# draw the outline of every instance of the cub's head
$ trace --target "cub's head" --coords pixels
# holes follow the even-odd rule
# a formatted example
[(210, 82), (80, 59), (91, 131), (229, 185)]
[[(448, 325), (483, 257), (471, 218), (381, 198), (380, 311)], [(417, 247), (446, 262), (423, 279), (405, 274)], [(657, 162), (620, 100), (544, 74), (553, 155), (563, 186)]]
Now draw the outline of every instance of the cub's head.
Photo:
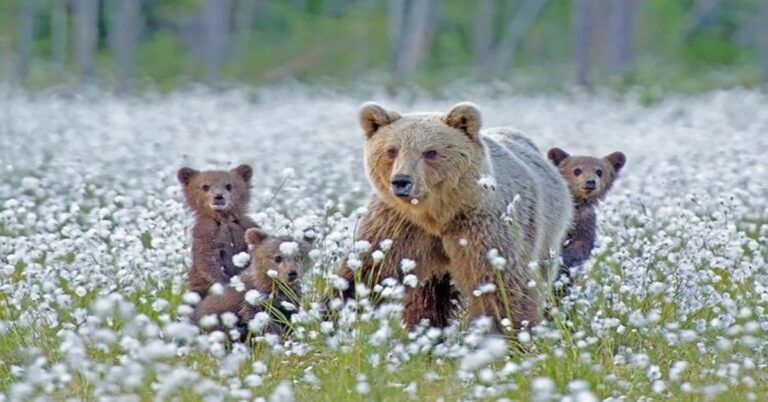
[(274, 281), (278, 281), (292, 288), (298, 288), (298, 280), (301, 276), (311, 265), (309, 254), (311, 250), (313, 238), (307, 237), (298, 241), (288, 236), (272, 236), (260, 229), (252, 228), (245, 231), (245, 239), (249, 249), (250, 258), (250, 265), (240, 276), (246, 287), (268, 292), (272, 290)]
[(443, 200), (457, 190), (461, 181), (469, 176), (474, 176), (483, 160), (484, 151), (480, 134), (481, 114), (478, 108), (470, 103), (459, 103), (446, 114), (414, 114), (402, 115), (373, 103), (366, 103), (360, 113), (360, 123), (366, 135), (364, 151), (366, 169), (369, 180), (381, 198), (392, 205), (414, 209), (435, 207), (435, 200)]
[(615, 152), (600, 158), (585, 156), (572, 156), (560, 148), (553, 148), (548, 151), (548, 157), (558, 168), (561, 174), (565, 179), (575, 200), (589, 203), (603, 197), (611, 187), (618, 174), (627, 161), (624, 154), (620, 152)]
[(244, 212), (250, 199), (250, 181), (253, 172), (251, 166), (243, 164), (229, 171), (199, 171), (186, 167), (180, 169), (177, 174), (177, 178), (182, 185), (187, 204), (198, 214), (211, 216), (232, 214), (238, 215)]

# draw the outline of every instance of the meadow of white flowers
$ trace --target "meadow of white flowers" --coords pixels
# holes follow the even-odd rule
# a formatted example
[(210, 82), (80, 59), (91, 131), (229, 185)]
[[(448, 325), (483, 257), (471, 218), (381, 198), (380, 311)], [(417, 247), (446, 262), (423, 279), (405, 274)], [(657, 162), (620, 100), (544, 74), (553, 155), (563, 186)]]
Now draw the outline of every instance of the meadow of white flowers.
[[(693, 96), (671, 96), (647, 106), (630, 95), (518, 95), (506, 89), (451, 90), (442, 95), (390, 96), (373, 91), (342, 94), (319, 88), (284, 87), (216, 92), (197, 90), (124, 98), (102, 93), (80, 95), (25, 92), (4, 88), (0, 97), (0, 391), (0, 400), (64, 399), (107, 400), (459, 400), (767, 400), (768, 386), (768, 95), (739, 89)], [(405, 284), (390, 281), (372, 289), (358, 288), (358, 299), (345, 306), (334, 303), (335, 319), (325, 321), (319, 310), (320, 292), (341, 285), (333, 275), (341, 255), (368, 253), (371, 245), (353, 242), (353, 232), (369, 191), (362, 165), (363, 135), (357, 124), (358, 105), (370, 98), (399, 111), (447, 111), (454, 102), (470, 100), (482, 107), (486, 126), (509, 125), (525, 131), (543, 150), (557, 145), (574, 154), (602, 155), (619, 149), (628, 155), (628, 165), (601, 208), (599, 246), (578, 277), (574, 291), (543, 325), (502, 338), (488, 334), (488, 321), (469, 326), (463, 319), (443, 330), (422, 328), (407, 334), (397, 320)], [(187, 318), (192, 308), (185, 304), (184, 279), (190, 260), (188, 231), (193, 219), (184, 207), (174, 172), (180, 167), (227, 168), (246, 162), (254, 167), (251, 215), (264, 229), (291, 235), (310, 225), (317, 229), (313, 270), (303, 276), (304, 296), (290, 338), (259, 336), (253, 346), (228, 345), (225, 333), (200, 334)], [(375, 306), (371, 298), (389, 301)]]

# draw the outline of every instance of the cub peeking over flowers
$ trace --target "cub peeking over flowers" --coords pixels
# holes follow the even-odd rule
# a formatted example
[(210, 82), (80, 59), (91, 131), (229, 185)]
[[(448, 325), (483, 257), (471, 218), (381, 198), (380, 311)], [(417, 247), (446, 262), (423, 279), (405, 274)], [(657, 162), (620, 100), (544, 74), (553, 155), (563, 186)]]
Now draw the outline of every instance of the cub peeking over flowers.
[(252, 228), (246, 231), (244, 236), (250, 258), (249, 266), (226, 286), (214, 285), (210, 294), (198, 304), (193, 315), (193, 320), (206, 330), (238, 330), (242, 340), (247, 331), (258, 334), (263, 332), (282, 333), (290, 321), (291, 315), (297, 310), (300, 299), (300, 291), (299, 280), (303, 272), (309, 268), (311, 263), (309, 255), (313, 238), (307, 236), (298, 241), (288, 236), (272, 236), (260, 229)]

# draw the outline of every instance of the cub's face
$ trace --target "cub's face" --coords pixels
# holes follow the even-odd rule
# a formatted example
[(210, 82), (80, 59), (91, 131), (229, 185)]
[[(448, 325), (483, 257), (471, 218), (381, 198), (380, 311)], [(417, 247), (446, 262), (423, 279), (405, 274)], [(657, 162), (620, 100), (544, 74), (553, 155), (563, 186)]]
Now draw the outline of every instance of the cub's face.
[[(300, 277), (311, 265), (310, 255), (312, 239), (307, 238), (298, 241), (286, 236), (274, 237), (259, 229), (252, 228), (247, 230), (245, 236), (251, 258), (250, 266), (246, 271), (251, 271), (250, 275), (246, 273), (241, 276), (248, 287), (259, 287), (248, 281), (266, 281), (271, 282), (276, 280), (293, 287), (297, 285)], [(270, 271), (274, 272), (276, 276), (270, 276)]]
[(360, 119), (367, 138), (364, 148), (365, 166), (370, 181), (379, 195), (391, 204), (413, 209), (428, 208), (432, 199), (441, 197), (446, 192), (456, 188), (459, 182), (483, 156), (479, 137), (480, 113), (475, 106), (468, 104), (458, 104), (447, 114), (417, 114), (401, 116), (397, 112), (389, 111), (376, 104), (366, 104), (361, 111)]
[(553, 148), (548, 153), (548, 157), (556, 165), (568, 184), (571, 192), (575, 198), (587, 201), (598, 199), (604, 195), (610, 188), (618, 174), (626, 162), (626, 158), (622, 152), (615, 152), (602, 158), (598, 158), (586, 156), (572, 156), (558, 148)]
[(252, 169), (247, 165), (241, 165), (229, 171), (197, 171), (186, 167), (179, 170), (177, 176), (184, 189), (185, 197), (189, 206), (199, 214), (222, 214), (242, 212), (248, 203), (250, 190), (250, 180), (252, 176)]

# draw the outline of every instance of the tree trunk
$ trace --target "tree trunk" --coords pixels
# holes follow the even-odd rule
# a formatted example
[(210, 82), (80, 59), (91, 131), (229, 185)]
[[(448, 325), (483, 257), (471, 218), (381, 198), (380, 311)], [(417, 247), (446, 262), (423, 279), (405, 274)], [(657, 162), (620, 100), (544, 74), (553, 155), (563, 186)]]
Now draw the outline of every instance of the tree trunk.
[(491, 61), (491, 54), (494, 38), (494, 19), (496, 8), (496, 0), (480, 0), (475, 13), (473, 35), (474, 59), (475, 71), (477, 78), (482, 80), (487, 78), (489, 68)]
[(235, 19), (235, 25), (234, 29), (235, 35), (235, 54), (238, 59), (242, 61), (247, 56), (252, 30), (253, 23), (257, 13), (258, 9), (261, 5), (259, 0), (239, 0), (237, 4)]
[(138, 39), (139, 12), (140, 0), (110, 0), (112, 17), (110, 27), (110, 33), (111, 45), (117, 66), (118, 91), (122, 92), (126, 92), (130, 90), (134, 73), (134, 52)]
[(92, 81), (94, 77), (94, 59), (97, 48), (98, 20), (98, 0), (75, 0), (75, 12), (76, 18), (75, 29), (76, 33), (75, 40), (75, 46), (79, 73), (82, 82), (87, 83)]
[(66, 72), (67, 56), (68, 49), (69, 23), (69, 0), (57, 0), (52, 2), (51, 19), (51, 35), (52, 57), (54, 73), (59, 79), (63, 78)]
[(631, 68), (634, 60), (634, 46), (635, 14), (637, 4), (637, 0), (616, 0), (613, 4), (611, 15), (612, 24), (612, 43), (611, 58), (612, 70), (617, 73), (624, 74)]
[(37, 0), (25, 0), (22, 4), (19, 17), (19, 22), (18, 53), (16, 65), (16, 75), (18, 82), (25, 83), (28, 76), (32, 45), (34, 40), (35, 32), (35, 19), (38, 7)]
[(494, 53), (494, 67), (499, 72), (509, 69), (514, 59), (518, 45), (543, 8), (547, 0), (524, 0), (511, 19), (505, 26), (504, 34)]
[(592, 0), (575, 0), (572, 4), (572, 27), (573, 31), (572, 36), (573, 39), (572, 52), (573, 61), (575, 66), (575, 76), (577, 84), (584, 87), (589, 87), (591, 84), (591, 53), (592, 19), (593, 7)]
[(760, 20), (758, 31), (759, 36), (758, 43), (760, 48), (762, 79), (764, 83), (768, 83), (768, 10), (768, 0), (761, 0), (759, 15)]
[(399, 35), (396, 48), (398, 51), (395, 56), (394, 79), (396, 84), (402, 84), (415, 71), (429, 44), (434, 26), (434, 18), (436, 16), (437, 0), (414, 0), (408, 2), (407, 7), (402, 7), (401, 21), (404, 23), (401, 31)]
[(207, 68), (207, 78), (211, 82), (218, 80), (221, 76), (222, 69), (227, 59), (229, 38), (231, 33), (231, 20), (233, 5), (233, 0), (203, 0), (202, 18), (203, 36), (204, 34), (203, 47), (203, 55)]

